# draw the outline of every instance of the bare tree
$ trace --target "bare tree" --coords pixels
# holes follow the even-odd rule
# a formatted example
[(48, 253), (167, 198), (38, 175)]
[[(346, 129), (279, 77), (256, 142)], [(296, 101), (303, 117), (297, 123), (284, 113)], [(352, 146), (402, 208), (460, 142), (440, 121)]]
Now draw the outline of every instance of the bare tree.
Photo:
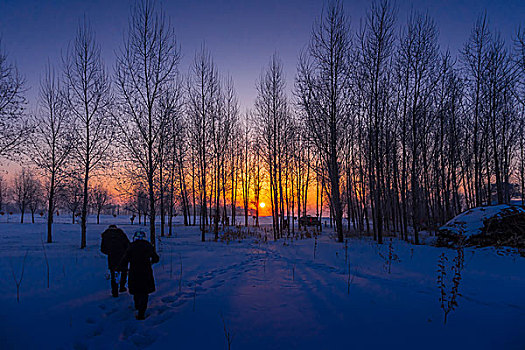
[(43, 189), (40, 180), (33, 176), (32, 175), (31, 183), (32, 190), (29, 194), (28, 206), (31, 213), (31, 220), (34, 225), (35, 222), (35, 212), (40, 209), (44, 203)]
[(259, 145), (269, 177), (271, 204), (273, 223), (273, 230), (274, 240), (282, 236), (283, 228), (284, 212), (283, 179), (282, 175), (285, 158), (285, 141), (290, 124), (290, 120), (286, 94), (285, 93), (285, 83), (281, 60), (274, 54), (271, 58), (267, 69), (262, 73), (257, 85), (257, 89), (258, 95), (255, 103), (256, 113), (255, 123), (257, 128), (256, 132), (261, 136), (261, 142)]
[(407, 142), (403, 150), (409, 151), (410, 165), (410, 183), (412, 214), (412, 226), (415, 237), (415, 243), (419, 244), (419, 231), (424, 215), (428, 213), (428, 203), (423, 200), (425, 194), (424, 186), (428, 181), (429, 162), (428, 145), (428, 127), (434, 123), (430, 122), (433, 115), (431, 114), (432, 92), (436, 83), (435, 71), (437, 66), (438, 54), (437, 37), (438, 33), (434, 21), (427, 14), (411, 13), (402, 38), (398, 55), (399, 64), (403, 66), (402, 71), (405, 76), (401, 79), (405, 82), (406, 104), (403, 114), (403, 128), (405, 137), (403, 142)]
[(214, 219), (214, 228), (215, 240), (218, 240), (218, 229), (221, 213), (221, 207), (220, 203), (222, 194), (223, 206), (223, 224), (224, 226), (227, 214), (226, 209), (226, 187), (227, 183), (226, 174), (226, 164), (228, 156), (230, 141), (233, 134), (234, 127), (238, 117), (238, 104), (232, 78), (228, 77), (224, 81), (219, 97), (217, 113), (213, 113), (211, 129), (212, 153), (212, 162), (214, 170), (213, 174), (214, 180), (213, 192), (215, 208)]
[(57, 201), (57, 189), (65, 179), (67, 164), (71, 161), (70, 157), (73, 146), (72, 128), (70, 115), (67, 110), (60, 81), (56, 76), (54, 69), (49, 64), (45, 70), (45, 75), (40, 84), (39, 107), (37, 114), (33, 116), (34, 130), (29, 139), (27, 152), (29, 158), (43, 174), (45, 181), (47, 205), (47, 243), (52, 243), (52, 224)]
[(241, 140), (240, 146), (243, 148), (240, 151), (241, 156), (240, 165), (240, 176), (241, 194), (242, 204), (244, 211), (244, 224), (247, 228), (248, 224), (250, 197), (251, 184), (252, 180), (253, 152), (254, 145), (253, 144), (251, 138), (252, 129), (250, 127), (250, 121), (253, 117), (250, 111), (246, 111), (240, 136)]
[(483, 99), (482, 94), (482, 87), (484, 83), (487, 66), (486, 61), (487, 57), (486, 52), (491, 39), (491, 35), (488, 29), (487, 17), (485, 13), (478, 18), (473, 28), (470, 36), (461, 53), (461, 57), (466, 74), (469, 92), (467, 96), (469, 100), (469, 104), (472, 111), (472, 136), (473, 152), (475, 205), (480, 206), (483, 200), (482, 193), (482, 164), (480, 140), (480, 129), (482, 108), (481, 104)]
[(313, 26), (311, 41), (306, 52), (300, 56), (296, 81), (296, 94), (298, 98), (298, 103), (304, 115), (307, 132), (317, 152), (320, 156), (328, 177), (327, 188), (331, 207), (335, 215), (336, 229), (339, 242), (343, 242), (343, 210), (340, 191), (341, 157), (345, 132), (348, 121), (350, 105), (348, 97), (350, 85), (349, 72), (349, 61), (351, 45), (349, 24), (341, 2), (337, 1), (330, 4), (318, 23)]
[[(252, 186), (254, 197), (253, 203), (255, 214), (255, 219), (254, 226), (259, 228), (259, 211), (260, 199), (262, 194), (263, 186), (263, 182), (265, 182), (265, 175), (263, 172), (263, 158), (260, 145), (262, 141), (262, 136), (255, 133), (252, 140), (251, 159), (251, 164), (249, 167), (251, 175), (250, 176), (253, 186)], [(248, 182), (248, 191), (251, 185)], [(245, 207), (249, 209), (249, 206)]]
[(21, 223), (25, 222), (24, 221), (24, 215), (26, 210), (29, 206), (34, 195), (37, 190), (37, 184), (36, 180), (34, 176), (27, 168), (23, 168), (15, 177), (13, 181), (13, 199), (21, 213)]
[(5, 204), (6, 193), (7, 194), (6, 182), (2, 176), (0, 176), (0, 212), (3, 212)]
[(448, 51), (440, 58), (439, 69), (439, 78), (436, 90), (436, 101), (435, 112), (437, 116), (437, 123), (435, 140), (436, 144), (434, 151), (434, 184), (437, 222), (442, 223), (459, 213), (461, 209), (459, 185), (461, 156), (469, 151), (461, 148), (460, 143), (463, 137), (460, 129), (462, 118), (461, 108), (464, 91), (461, 79)]
[(237, 204), (239, 196), (239, 184), (241, 180), (241, 167), (242, 151), (243, 147), (242, 142), (242, 127), (240, 118), (237, 115), (232, 128), (232, 133), (230, 140), (229, 150), (230, 154), (228, 159), (229, 165), (230, 184), (231, 224), (235, 226), (237, 218)]
[(520, 188), (522, 201), (522, 205), (525, 205), (525, 28), (519, 28), (514, 41), (514, 61), (517, 69), (517, 73), (516, 96), (519, 102), (520, 107), (518, 116), (520, 128), (519, 137), (519, 172)]
[(200, 51), (195, 56), (190, 68), (190, 71), (187, 83), (188, 88), (187, 99), (187, 108), (189, 133), (192, 145), (195, 149), (197, 166), (199, 198), (200, 202), (200, 218), (201, 240), (205, 242), (205, 233), (208, 220), (208, 182), (207, 175), (209, 170), (211, 138), (210, 132), (211, 126), (215, 117), (219, 112), (219, 106), (221, 94), (221, 89), (219, 76), (215, 65), (208, 50), (203, 45)]
[(373, 2), (367, 16), (363, 31), (358, 35), (361, 51), (359, 65), (363, 74), (359, 76), (357, 84), (361, 86), (366, 112), (366, 121), (368, 134), (367, 147), (369, 159), (369, 174), (372, 203), (374, 230), (374, 235), (377, 239), (378, 243), (382, 244), (383, 228), (383, 215), (386, 198), (384, 186), (385, 168), (386, 163), (384, 157), (388, 152), (384, 149), (388, 131), (384, 129), (388, 115), (388, 110), (385, 106), (385, 101), (388, 101), (390, 88), (389, 79), (390, 58), (393, 52), (394, 36), (393, 30), (394, 22), (394, 16), (393, 9), (387, 0), (379, 2)]
[(79, 25), (75, 39), (68, 49), (63, 58), (65, 90), (67, 107), (75, 121), (75, 132), (76, 145), (73, 154), (83, 177), (83, 198), (81, 214), (81, 248), (86, 248), (86, 230), (88, 207), (88, 199), (89, 181), (94, 171), (98, 170), (104, 164), (111, 141), (113, 131), (111, 124), (110, 108), (112, 99), (110, 93), (110, 81), (102, 60), (99, 46), (96, 42), (95, 35), (88, 21), (84, 18)]
[(518, 29), (516, 36), (514, 40), (514, 60), (517, 70), (517, 79), (518, 83), (517, 87), (517, 91), (519, 95), (518, 98), (521, 105), (525, 107), (525, 27)]
[(168, 236), (172, 236), (173, 226), (173, 217), (176, 215), (175, 210), (176, 194), (179, 192), (180, 202), (182, 209), (185, 226), (189, 224), (189, 201), (186, 180), (187, 169), (186, 164), (189, 147), (187, 143), (186, 122), (184, 118), (183, 98), (182, 79), (177, 82), (175, 101), (173, 110), (168, 127), (168, 138), (165, 143), (168, 172), (168, 181), (169, 185), (168, 194), (169, 199), (168, 214), (168, 225), (169, 227)]
[(24, 140), (30, 130), (28, 124), (24, 123), (23, 117), (24, 107), (26, 103), (24, 95), (24, 80), (18, 71), (15, 65), (9, 63), (7, 55), (2, 47), (2, 42), (0, 36), (0, 157), (12, 157), (18, 151)]
[(491, 147), (493, 171), (496, 184), (496, 196), (498, 204), (509, 203), (508, 186), (510, 174), (510, 165), (509, 167), (510, 154), (516, 133), (516, 126), (513, 110), (513, 93), (516, 77), (510, 56), (503, 40), (500, 35), (495, 35), (488, 49), (487, 54), (488, 58), (486, 76), (486, 85), (483, 87), (487, 101), (486, 106), (487, 120), (487, 124), (490, 136), (490, 147)]
[(126, 204), (125, 208), (133, 214), (133, 217), (138, 216), (138, 224), (141, 225), (143, 216), (144, 216), (144, 224), (146, 224), (146, 218), (148, 211), (148, 197), (144, 189), (146, 186), (141, 182), (134, 182), (127, 191), (118, 190), (125, 196), (126, 200)]
[(64, 184), (62, 190), (62, 201), (65, 207), (70, 211), (73, 225), (75, 222), (75, 217), (79, 216), (79, 210), (83, 203), (84, 194), (83, 189), (83, 184), (81, 179), (72, 177), (68, 179)]
[(110, 194), (106, 188), (99, 184), (99, 185), (95, 186), (91, 191), (91, 204), (94, 208), (97, 214), (97, 224), (101, 223), (100, 222), (100, 215), (103, 210), (109, 205), (111, 198)]
[(140, 169), (140, 174), (147, 180), (149, 204), (150, 228), (150, 240), (155, 248), (156, 244), (155, 235), (156, 195), (155, 177), (158, 171), (162, 147), (158, 146), (162, 140), (169, 125), (171, 116), (178, 101), (176, 92), (178, 76), (177, 68), (180, 60), (180, 49), (177, 43), (173, 29), (170, 23), (166, 18), (162, 9), (156, 9), (153, 1), (146, 0), (137, 3), (132, 9), (127, 36), (117, 58), (116, 71), (116, 81), (119, 90), (120, 108), (116, 121), (121, 135), (121, 142), (127, 152), (126, 160), (136, 162)]

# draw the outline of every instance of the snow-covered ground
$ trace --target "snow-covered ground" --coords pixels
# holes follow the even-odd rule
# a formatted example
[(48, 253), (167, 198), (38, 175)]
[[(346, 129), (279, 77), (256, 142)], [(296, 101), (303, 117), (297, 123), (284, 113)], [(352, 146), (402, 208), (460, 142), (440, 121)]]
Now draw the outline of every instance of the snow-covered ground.
[[(252, 237), (239, 241), (200, 242), (199, 228), (181, 226), (177, 217), (176, 237), (162, 239), (158, 248), (161, 261), (153, 267), (158, 290), (151, 295), (146, 321), (135, 321), (131, 297), (126, 293), (116, 299), (111, 297), (109, 282), (106, 278), (106, 257), (99, 252), (100, 234), (111, 221), (119, 222), (130, 237), (138, 225), (130, 226), (127, 217), (103, 217), (103, 225), (88, 224), (88, 248), (79, 250), (80, 226), (63, 222), (55, 225), (54, 244), (44, 244), (50, 267), (50, 287), (46, 281), (46, 266), (41, 238), (46, 236), (43, 220), (36, 224), (0, 223), (0, 348), (5, 349), (127, 349), (143, 348), (160, 349), (227, 349), (226, 331), (233, 336), (231, 349), (359, 349), (363, 348), (444, 349), (524, 349), (525, 305), (525, 258), (490, 248), (481, 249), (469, 248), (462, 252), (428, 246), (415, 246), (395, 240), (379, 246), (369, 239), (349, 238), (347, 246), (334, 242), (329, 229), (316, 239), (267, 241)], [(440, 299), (443, 290), (446, 302), (452, 297), (454, 272), (460, 275), (456, 308), (448, 313), (446, 325)], [(20, 303), (17, 303), (15, 278), (20, 278), (24, 257), (27, 252), (25, 269), (20, 288)], [(444, 286), (441, 290), (437, 282), (440, 260), (445, 269)], [(464, 256), (463, 264), (458, 264), (458, 254)]]

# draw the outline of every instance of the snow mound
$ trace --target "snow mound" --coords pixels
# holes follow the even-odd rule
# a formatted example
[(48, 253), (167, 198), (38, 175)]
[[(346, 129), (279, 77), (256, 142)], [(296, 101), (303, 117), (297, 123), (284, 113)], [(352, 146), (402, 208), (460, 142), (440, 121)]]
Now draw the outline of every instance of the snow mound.
[(475, 235), (481, 234), (486, 220), (501, 217), (523, 213), (525, 213), (525, 209), (519, 206), (503, 204), (499, 205), (473, 208), (466, 211), (453, 218), (444, 225), (440, 227), (439, 231), (462, 236), (466, 238), (469, 238)]

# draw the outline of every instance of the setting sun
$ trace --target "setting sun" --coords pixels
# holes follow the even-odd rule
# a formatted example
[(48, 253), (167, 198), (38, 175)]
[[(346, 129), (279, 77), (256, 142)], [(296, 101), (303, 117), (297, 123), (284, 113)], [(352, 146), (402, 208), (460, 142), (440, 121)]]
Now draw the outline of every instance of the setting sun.
[(259, 204), (261, 208), (264, 208), (266, 204), (263, 202), (262, 202)]

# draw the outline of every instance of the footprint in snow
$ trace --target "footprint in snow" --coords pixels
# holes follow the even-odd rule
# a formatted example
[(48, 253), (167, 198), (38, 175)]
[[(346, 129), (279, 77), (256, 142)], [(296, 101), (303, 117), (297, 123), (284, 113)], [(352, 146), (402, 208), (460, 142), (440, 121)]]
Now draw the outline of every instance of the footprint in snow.
[(100, 336), (103, 332), (103, 327), (100, 325), (98, 326), (91, 332), (90, 336), (93, 337)]
[(78, 350), (86, 350), (88, 349), (87, 345), (86, 345), (83, 343), (78, 341), (73, 345), (73, 349)]
[(151, 335), (137, 334), (133, 334), (130, 338), (130, 339), (137, 347), (142, 348), (146, 347), (154, 343), (156, 339), (152, 336)]
[(124, 321), (130, 318), (131, 312), (127, 310), (122, 310), (122, 312), (118, 313), (116, 319), (118, 321)]
[(164, 303), (171, 303), (177, 300), (178, 298), (178, 296), (176, 295), (172, 295), (168, 296), (161, 298), (161, 301)]
[(106, 316), (110, 316), (118, 311), (118, 308), (112, 308), (112, 309), (106, 312), (105, 314)]
[(172, 318), (173, 317), (168, 314), (163, 314), (163, 315), (159, 313), (159, 314), (155, 316), (152, 322), (152, 324), (156, 326), (161, 324)]
[(223, 285), (221, 284), (223, 283), (219, 282), (217, 283), (216, 283), (209, 287), (209, 288), (214, 289), (219, 287)]
[(120, 339), (125, 340), (126, 340), (135, 333), (137, 329), (135, 325), (131, 324), (127, 324), (124, 328), (124, 329), (120, 336)]
[(183, 305), (185, 302), (185, 300), (179, 300), (171, 304), (172, 307), (177, 307)]

